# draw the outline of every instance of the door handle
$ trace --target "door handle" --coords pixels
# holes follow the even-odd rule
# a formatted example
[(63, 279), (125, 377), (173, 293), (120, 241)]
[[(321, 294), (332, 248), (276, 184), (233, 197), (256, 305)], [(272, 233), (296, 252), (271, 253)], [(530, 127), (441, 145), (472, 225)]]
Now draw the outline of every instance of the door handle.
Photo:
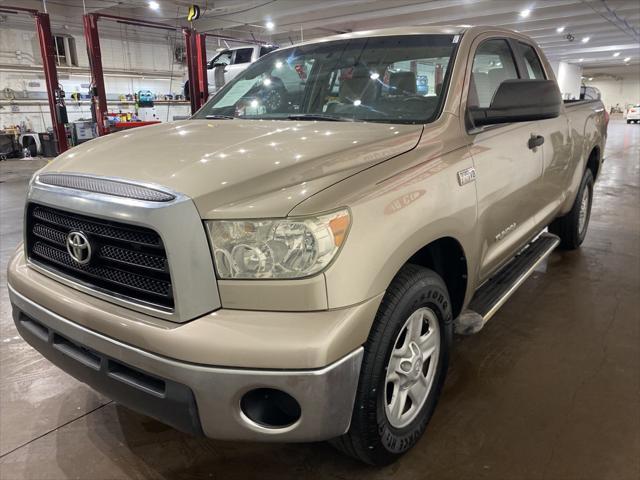
[(538, 147), (543, 145), (545, 140), (543, 136), (539, 135), (533, 135), (533, 133), (528, 141), (528, 148), (530, 149), (534, 149)]

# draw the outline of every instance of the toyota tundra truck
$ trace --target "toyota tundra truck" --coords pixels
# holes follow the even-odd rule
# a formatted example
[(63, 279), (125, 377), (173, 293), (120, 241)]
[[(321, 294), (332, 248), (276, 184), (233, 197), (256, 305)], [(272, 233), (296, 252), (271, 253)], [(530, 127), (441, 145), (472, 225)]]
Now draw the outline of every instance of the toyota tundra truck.
[(608, 118), (600, 100), (563, 102), (552, 70), (539, 46), (522, 34), (494, 27), (411, 27), (342, 34), (281, 49), (262, 57), (225, 86), (189, 119), (100, 137), (65, 152), (33, 176), (29, 186), (24, 219), (24, 243), (9, 262), (8, 281), (15, 325), (24, 339), (54, 364), (120, 403), (184, 431), (224, 440), (299, 442), (329, 440), (346, 453), (370, 464), (390, 464), (417, 443), (432, 415), (445, 380), (454, 333), (477, 333), (554, 248), (577, 249), (587, 235), (595, 180), (601, 170)]

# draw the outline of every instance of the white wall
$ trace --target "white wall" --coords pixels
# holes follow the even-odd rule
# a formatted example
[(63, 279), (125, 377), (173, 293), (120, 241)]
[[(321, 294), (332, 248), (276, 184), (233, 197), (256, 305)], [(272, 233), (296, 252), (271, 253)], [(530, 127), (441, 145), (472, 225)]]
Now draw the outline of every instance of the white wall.
[[(140, 32), (130, 28), (122, 34), (127, 36), (121, 39), (111, 38), (101, 38), (102, 65), (105, 71), (114, 70), (119, 72), (105, 75), (105, 85), (108, 95), (113, 96), (135, 92), (140, 89), (148, 89), (157, 94), (181, 93), (183, 82), (186, 78), (186, 65), (176, 62), (173, 55), (174, 44), (181, 39), (171, 34), (164, 38), (157, 38), (155, 42), (144, 38)], [(8, 87), (18, 91), (46, 92), (43, 81), (39, 87), (28, 87), (29, 81), (43, 80), (42, 72), (29, 73), (25, 71), (15, 72), (10, 70), (21, 66), (41, 68), (42, 63), (35, 30), (24, 30), (13, 28), (1, 28), (0, 33), (0, 90)], [(81, 85), (89, 82), (87, 71), (89, 63), (83, 36), (79, 34), (70, 34), (75, 39), (78, 61), (78, 68), (59, 68), (60, 82), (68, 93), (78, 90), (86, 93), (87, 89)], [(143, 78), (146, 72), (151, 78)]]
[(624, 109), (628, 104), (640, 104), (640, 78), (634, 75), (627, 75), (616, 79), (610, 78), (596, 78), (592, 81), (585, 80), (586, 85), (595, 87), (599, 89), (601, 93), (603, 102), (608, 111), (614, 106), (618, 104)]
[[(141, 90), (149, 90), (158, 95), (181, 94), (186, 76), (186, 65), (175, 61), (173, 52), (176, 42), (181, 43), (181, 34), (176, 35), (171, 32), (151, 35), (133, 27), (122, 27), (122, 38), (102, 34), (100, 40), (106, 92), (110, 111), (134, 111), (133, 105), (118, 102), (121, 95), (132, 94)], [(31, 124), (34, 130), (42, 131), (51, 125), (41, 57), (35, 28), (8, 27), (4, 24), (0, 30), (0, 107), (0, 127), (23, 123)], [(58, 31), (54, 30), (54, 34), (70, 35), (75, 39), (78, 62), (78, 67), (58, 67), (59, 82), (66, 93), (69, 120), (73, 121), (82, 118), (91, 118), (88, 104), (78, 105), (69, 98), (72, 92), (87, 94), (90, 78), (88, 71), (89, 63), (84, 38), (81, 32)], [(153, 109), (141, 111), (141, 116), (150, 117), (154, 114), (162, 121), (172, 120), (173, 116), (186, 116), (190, 110), (186, 102), (178, 105), (158, 105)], [(26, 97), (30, 101), (10, 103), (3, 93), (6, 88), (12, 89), (17, 100)]]

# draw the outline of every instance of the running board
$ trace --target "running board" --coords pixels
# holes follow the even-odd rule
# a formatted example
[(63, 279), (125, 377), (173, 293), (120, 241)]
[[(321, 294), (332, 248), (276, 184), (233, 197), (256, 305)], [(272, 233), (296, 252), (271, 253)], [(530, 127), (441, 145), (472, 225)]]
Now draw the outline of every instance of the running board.
[(466, 335), (476, 333), (481, 330), (486, 323), (534, 271), (541, 262), (548, 257), (560, 242), (558, 236), (548, 233), (543, 233), (521, 251), (507, 264), (478, 289), (467, 308), (454, 322), (455, 333)]

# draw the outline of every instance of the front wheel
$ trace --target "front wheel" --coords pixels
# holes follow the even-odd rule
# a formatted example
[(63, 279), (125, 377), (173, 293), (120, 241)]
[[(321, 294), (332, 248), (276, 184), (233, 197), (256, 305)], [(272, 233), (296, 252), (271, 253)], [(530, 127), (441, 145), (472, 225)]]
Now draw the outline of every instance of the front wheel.
[(587, 169), (584, 175), (571, 211), (564, 216), (556, 219), (549, 226), (549, 231), (559, 237), (561, 241), (559, 247), (568, 250), (577, 249), (583, 242), (586, 236), (590, 219), (593, 196), (594, 179), (591, 171)]
[(183, 95), (185, 99), (186, 100), (190, 100), (190, 92), (189, 81), (186, 81), (183, 87)]
[(441, 277), (431, 270), (413, 265), (406, 265), (397, 275), (385, 294), (365, 346), (365, 351), (350, 429), (346, 434), (332, 442), (338, 448), (349, 455), (371, 465), (385, 465), (393, 462), (414, 446), (422, 435), (433, 413), (445, 379), (453, 335), (451, 304), (446, 286)]

